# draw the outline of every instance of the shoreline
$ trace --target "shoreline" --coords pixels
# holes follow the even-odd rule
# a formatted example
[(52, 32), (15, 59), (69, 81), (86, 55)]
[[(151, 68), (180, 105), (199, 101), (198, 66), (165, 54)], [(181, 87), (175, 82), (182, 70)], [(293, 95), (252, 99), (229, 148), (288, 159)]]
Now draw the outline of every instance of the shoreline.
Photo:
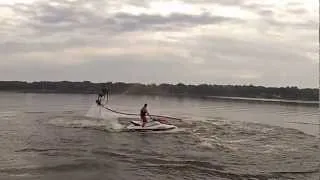
[(63, 81), (54, 82), (48, 81), (33, 82), (11, 81), (0, 81), (0, 91), (7, 91), (25, 93), (51, 93), (62, 94), (60, 93), (69, 94), (96, 94), (101, 91), (101, 87), (106, 87), (110, 90), (110, 94), (146, 95), (155, 96), (195, 97), (200, 98), (198, 97), (212, 98), (216, 97), (227, 99), (229, 98), (241, 100), (249, 100), (254, 99), (257, 101), (276, 101), (280, 103), (279, 98), (281, 102), (292, 103), (293, 100), (295, 103), (300, 102), (305, 105), (305, 102), (312, 102), (319, 101), (319, 88), (301, 88), (286, 86), (288, 87), (270, 87), (247, 85), (226, 85), (206, 84), (192, 85), (180, 83), (176, 84), (151, 84), (131, 83), (117, 82), (95, 83), (88, 81), (79, 82)]
[[(316, 107), (320, 107), (320, 101), (294, 100), (285, 99), (263, 98), (239, 97), (233, 96), (203, 96), (199, 95), (199, 96), (194, 95), (164, 94), (153, 94), (143, 93), (139, 94), (129, 93), (115, 93), (112, 95), (121, 95), (142, 96), (152, 96), (165, 97), (186, 98), (195, 98), (199, 99), (216, 100), (230, 101), (241, 102), (250, 102), (254, 103), (271, 104), (293, 105), (309, 106)], [(0, 90), (0, 93), (10, 93), (31, 94), (75, 94), (82, 95), (94, 95), (97, 93), (89, 92), (66, 92), (44, 91), (24, 91), (14, 90), (6, 91)]]

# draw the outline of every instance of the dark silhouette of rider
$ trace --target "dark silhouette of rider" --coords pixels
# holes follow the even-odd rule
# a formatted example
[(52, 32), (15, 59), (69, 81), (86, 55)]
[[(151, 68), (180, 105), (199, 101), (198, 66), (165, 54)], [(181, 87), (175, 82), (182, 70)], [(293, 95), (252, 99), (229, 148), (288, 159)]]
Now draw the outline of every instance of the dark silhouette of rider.
[(144, 105), (140, 111), (140, 117), (142, 121), (142, 127), (144, 127), (147, 122), (147, 120), (146, 116), (149, 115), (147, 108), (147, 104), (144, 104)]
[(98, 93), (98, 99), (96, 101), (97, 104), (100, 105), (101, 105), (101, 101), (106, 99), (105, 98), (107, 95), (107, 102), (109, 98), (109, 89), (108, 89), (105, 87), (104, 87), (102, 88), (100, 93)]

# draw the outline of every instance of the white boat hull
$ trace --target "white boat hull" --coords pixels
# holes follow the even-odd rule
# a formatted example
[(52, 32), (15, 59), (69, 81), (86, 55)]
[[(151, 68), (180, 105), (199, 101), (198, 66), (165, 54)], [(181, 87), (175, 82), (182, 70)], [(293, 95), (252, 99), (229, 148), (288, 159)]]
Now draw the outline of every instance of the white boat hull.
[(128, 130), (137, 131), (160, 131), (169, 130), (177, 128), (176, 126), (167, 124), (164, 124), (157, 121), (151, 121), (146, 123), (144, 127), (142, 127), (142, 122), (140, 121), (131, 121), (129, 126), (128, 124), (127, 128)]

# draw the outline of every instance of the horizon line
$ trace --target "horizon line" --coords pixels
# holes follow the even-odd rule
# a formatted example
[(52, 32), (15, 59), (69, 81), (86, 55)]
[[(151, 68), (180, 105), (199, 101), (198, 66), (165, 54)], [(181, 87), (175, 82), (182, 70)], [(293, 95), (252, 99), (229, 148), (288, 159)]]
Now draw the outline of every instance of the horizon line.
[(193, 83), (175, 82), (177, 83), (169, 82), (165, 82), (157, 83), (153, 82), (149, 83), (145, 82), (135, 82), (115, 81), (110, 81), (98, 82), (87, 80), (78, 81), (66, 80), (35, 80), (31, 81), (25, 80), (0, 80), (0, 82), (21, 82), (30, 83), (49, 82), (57, 83), (61, 82), (80, 83), (89, 82), (87, 83), (98, 84), (104, 84), (113, 83), (111, 84), (118, 83), (132, 84), (149, 85), (154, 85), (158, 86), (164, 84), (173, 85), (177, 85), (182, 84), (188, 86), (195, 86), (206, 85), (213, 86), (211, 85), (222, 86), (251, 86), (255, 87), (274, 88), (288, 88), (307, 89), (319, 89), (320, 91), (320, 83), (318, 87), (300, 87), (295, 85), (277, 86), (256, 85), (252, 84), (254, 83), (246, 84), (225, 84), (205, 83)]

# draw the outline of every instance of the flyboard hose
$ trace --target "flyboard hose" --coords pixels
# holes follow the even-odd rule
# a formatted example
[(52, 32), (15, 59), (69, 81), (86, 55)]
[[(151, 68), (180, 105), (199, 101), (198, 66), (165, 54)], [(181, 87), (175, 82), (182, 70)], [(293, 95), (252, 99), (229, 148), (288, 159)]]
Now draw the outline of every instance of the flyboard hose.
[[(101, 104), (101, 106), (105, 109), (118, 114), (126, 115), (139, 116), (139, 114), (127, 113), (114, 110), (105, 106)], [(178, 120), (182, 121), (182, 119), (169, 116), (155, 115), (149, 115), (152, 117), (160, 117), (165, 118)]]
[[(97, 101), (99, 100), (96, 101), (98, 105), (109, 111), (119, 114), (133, 116), (138, 116), (141, 114), (128, 113), (117, 111), (107, 107), (101, 103), (101, 100)], [(182, 119), (169, 116), (155, 115), (148, 115), (151, 117), (155, 117), (173, 119), (177, 120), (182, 121)], [(109, 100), (109, 91), (106, 92), (107, 98), (107, 103)]]

